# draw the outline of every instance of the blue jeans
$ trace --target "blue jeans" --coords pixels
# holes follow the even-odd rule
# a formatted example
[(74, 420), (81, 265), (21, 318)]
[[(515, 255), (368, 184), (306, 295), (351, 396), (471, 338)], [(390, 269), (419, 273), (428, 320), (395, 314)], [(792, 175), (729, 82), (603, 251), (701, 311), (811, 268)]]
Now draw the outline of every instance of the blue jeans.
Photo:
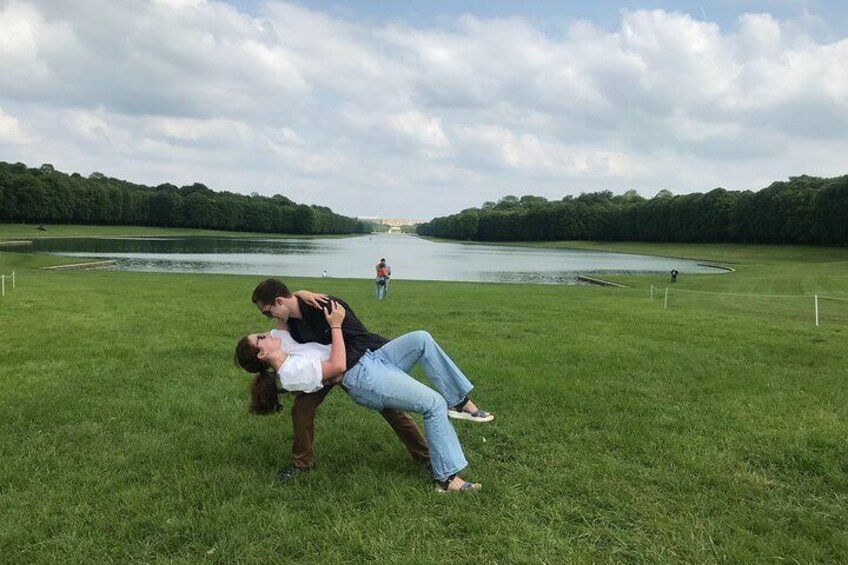
[(382, 299), (387, 297), (388, 291), (388, 287), (389, 277), (377, 277), (375, 281), (376, 289), (376, 295), (378, 299)]
[[(434, 479), (442, 480), (468, 466), (455, 431), (447, 416), (448, 407), (459, 403), (474, 387), (426, 331), (417, 331), (409, 333), (389, 342), (378, 350), (366, 352), (357, 364), (345, 373), (343, 384), (354, 401), (359, 405), (379, 411), (387, 408), (420, 413), (424, 419), (424, 434), (430, 447), (430, 460)], [(440, 394), (406, 374), (418, 361), (431, 382), (440, 390)]]

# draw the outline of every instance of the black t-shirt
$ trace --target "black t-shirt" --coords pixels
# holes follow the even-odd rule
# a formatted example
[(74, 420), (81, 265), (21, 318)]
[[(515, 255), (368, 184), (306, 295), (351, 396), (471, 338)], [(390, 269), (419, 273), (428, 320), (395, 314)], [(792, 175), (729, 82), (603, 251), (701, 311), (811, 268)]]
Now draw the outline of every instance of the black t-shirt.
[[(348, 370), (356, 365), (367, 350), (377, 350), (390, 340), (379, 335), (369, 332), (346, 302), (338, 298), (330, 296), (330, 300), (334, 300), (345, 308), (346, 313), (342, 326), (343, 337), (346, 350), (346, 361)], [(311, 307), (302, 300), (297, 298), (302, 317), (301, 319), (289, 318), (288, 322), (289, 330), (293, 338), (299, 343), (315, 342), (327, 345), (332, 343), (331, 331), (325, 318), (323, 310)]]

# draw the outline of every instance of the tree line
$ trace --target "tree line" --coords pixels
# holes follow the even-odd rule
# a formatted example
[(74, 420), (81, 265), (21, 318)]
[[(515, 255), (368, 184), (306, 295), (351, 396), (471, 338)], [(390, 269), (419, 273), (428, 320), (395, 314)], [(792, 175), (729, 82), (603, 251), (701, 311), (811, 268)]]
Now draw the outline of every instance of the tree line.
[(418, 226), (417, 234), (459, 240), (495, 241), (596, 240), (678, 242), (719, 242), (781, 244), (848, 245), (848, 175), (832, 178), (805, 176), (791, 177), (788, 181), (776, 182), (758, 191), (733, 191), (717, 188), (706, 193), (675, 195), (665, 189), (649, 200), (631, 190), (619, 196), (607, 191), (567, 196), (556, 202), (537, 196), (506, 196), (496, 203), (487, 201), (481, 208), (469, 208), (457, 214), (438, 218)]
[(0, 162), (0, 221), (10, 223), (102, 224), (200, 228), (218, 230), (297, 234), (334, 234), (367, 233), (371, 231), (370, 223), (337, 214), (327, 207), (299, 204), (281, 195), (267, 197), (254, 194), (246, 195), (223, 191), (218, 193), (199, 183), (180, 187), (167, 183), (152, 187), (108, 177), (96, 171), (86, 178), (77, 173), (67, 174), (56, 170), (49, 163), (37, 168), (28, 168), (25, 164)]

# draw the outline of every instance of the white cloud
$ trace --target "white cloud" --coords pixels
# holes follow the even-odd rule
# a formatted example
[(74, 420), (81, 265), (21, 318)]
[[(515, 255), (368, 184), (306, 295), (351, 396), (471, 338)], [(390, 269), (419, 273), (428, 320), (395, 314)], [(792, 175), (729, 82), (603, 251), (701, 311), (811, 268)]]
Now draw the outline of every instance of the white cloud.
[(848, 39), (822, 40), (806, 31), (822, 24), (809, 12), (802, 21), (784, 21), (768, 13), (742, 14), (733, 27), (657, 9), (624, 12), (616, 29), (576, 20), (556, 30), (528, 18), (485, 18), (467, 15), (424, 28), (412, 22), (357, 19), (275, 0), (264, 2), (258, 15), (248, 15), (219, 0), (153, 0), (126, 2), (99, 0), (16, 0), (0, 4), (0, 123), (0, 142), (16, 144), (15, 159), (84, 171), (97, 170), (151, 184), (201, 182), (218, 189), (285, 193), (296, 200), (324, 204), (346, 214), (443, 215), (509, 194), (534, 193), (553, 198), (588, 190), (636, 188), (651, 196), (662, 187), (678, 191), (757, 187), (794, 174), (843, 175), (848, 132)]
[(204, 4), (206, 0), (153, 0), (154, 4), (160, 4), (165, 6), (169, 8), (178, 9), (189, 7), (196, 7)]
[(428, 158), (446, 157), (450, 154), (451, 144), (442, 127), (442, 119), (437, 116), (425, 114), (417, 110), (409, 110), (397, 113), (388, 113), (376, 111), (366, 114), (350, 104), (340, 110), (340, 118), (359, 135), (379, 135), (383, 142), (395, 145), (395, 150), (401, 149), (418, 156)]
[(115, 132), (101, 112), (73, 111), (69, 115), (69, 119), (72, 130), (76, 133), (92, 140), (103, 140), (111, 143), (116, 141)]
[(0, 12), (0, 75), (3, 79), (0, 83), (0, 94), (9, 93), (19, 96), (26, 96), (32, 92), (61, 86), (57, 80), (52, 58), (60, 52), (62, 48), (73, 41), (72, 34), (66, 22), (47, 22), (33, 6), (19, 2), (10, 2)]
[(8, 114), (3, 111), (2, 107), (0, 107), (0, 143), (15, 144), (26, 142), (27, 138), (22, 129), (19, 122), (15, 117)]
[(422, 146), (439, 150), (448, 148), (450, 144), (441, 127), (441, 118), (425, 115), (417, 110), (412, 110), (391, 116), (388, 120), (388, 127), (398, 133)]
[(176, 141), (193, 142), (208, 140), (230, 140), (234, 138), (241, 140), (247, 140), (251, 134), (250, 126), (240, 121), (221, 119), (209, 119), (205, 120), (181, 118), (154, 117), (147, 120), (147, 130), (149, 135), (159, 136)]
[(521, 170), (527, 176), (554, 176), (562, 178), (591, 176), (598, 177), (614, 177), (627, 179), (644, 173), (644, 167), (635, 159), (622, 152), (603, 150), (589, 150), (554, 142), (547, 142), (532, 134), (517, 135), (499, 126), (482, 126), (462, 129), (457, 133), (463, 139), (486, 149), (491, 152), (495, 164)]

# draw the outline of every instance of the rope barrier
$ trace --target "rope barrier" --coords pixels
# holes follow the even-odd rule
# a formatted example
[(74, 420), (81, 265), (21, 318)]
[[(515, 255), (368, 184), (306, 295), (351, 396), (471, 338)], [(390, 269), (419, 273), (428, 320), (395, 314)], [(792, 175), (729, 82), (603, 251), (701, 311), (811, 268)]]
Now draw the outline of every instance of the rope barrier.
[(848, 301), (848, 297), (831, 297), (813, 294), (768, 294), (746, 293), (727, 293), (704, 291), (689, 290), (685, 289), (671, 288), (672, 292), (678, 292), (717, 295), (771, 298), (812, 298), (816, 296), (820, 299)]
[[(663, 309), (668, 309), (668, 299), (670, 290), (676, 293), (685, 293), (715, 296), (720, 296), (741, 297), (751, 299), (783, 299), (787, 298), (800, 299), (813, 299), (814, 318), (817, 328), (820, 324), (819, 300), (830, 300), (844, 302), (848, 302), (848, 297), (823, 296), (815, 294), (766, 294), (744, 293), (721, 292), (701, 291), (676, 288), (666, 286), (664, 294)], [(650, 295), (653, 300), (655, 287), (651, 284)]]
[(689, 290), (674, 288), (674, 292), (694, 293), (701, 294), (717, 295), (732, 296), (753, 297), (774, 298), (811, 298), (816, 295), (810, 294), (767, 294), (745, 293), (728, 293), (704, 291)]

